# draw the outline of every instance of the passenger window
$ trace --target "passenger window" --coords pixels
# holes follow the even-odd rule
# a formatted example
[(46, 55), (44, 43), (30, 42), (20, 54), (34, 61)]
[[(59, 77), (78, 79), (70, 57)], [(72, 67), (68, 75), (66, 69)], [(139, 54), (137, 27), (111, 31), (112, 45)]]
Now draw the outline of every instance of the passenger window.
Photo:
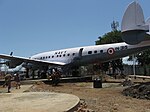
[(96, 55), (97, 51), (97, 50), (95, 50), (94, 52)]
[(100, 53), (103, 53), (103, 50), (100, 50)]
[(65, 54), (62, 56), (65, 57)]
[(88, 51), (88, 54), (92, 54), (92, 51)]
[(51, 57), (54, 58), (54, 56)]
[(50, 56), (49, 57), (50, 59)]
[(70, 56), (70, 54), (67, 54), (67, 56)]
[(75, 54), (76, 53), (71, 54), (74, 56)]

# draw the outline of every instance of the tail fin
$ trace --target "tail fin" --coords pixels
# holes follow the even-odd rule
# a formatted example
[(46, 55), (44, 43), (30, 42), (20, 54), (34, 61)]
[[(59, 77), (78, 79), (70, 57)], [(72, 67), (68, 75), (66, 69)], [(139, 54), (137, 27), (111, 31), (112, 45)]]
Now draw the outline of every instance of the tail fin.
[(122, 38), (126, 43), (131, 44), (137, 44), (141, 42), (144, 38), (146, 34), (147, 31), (149, 31), (149, 27), (145, 22), (142, 8), (141, 7), (139, 4), (140, 3), (134, 2), (130, 4), (127, 8), (125, 12), (123, 17), (121, 26), (122, 34)]

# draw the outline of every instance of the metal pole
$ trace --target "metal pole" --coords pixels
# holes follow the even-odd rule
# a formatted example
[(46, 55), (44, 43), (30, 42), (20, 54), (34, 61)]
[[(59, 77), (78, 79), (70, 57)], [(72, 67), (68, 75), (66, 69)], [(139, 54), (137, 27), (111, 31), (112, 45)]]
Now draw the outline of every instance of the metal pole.
[(135, 57), (136, 56), (132, 55), (133, 63), (133, 72), (134, 76), (136, 71), (135, 70)]

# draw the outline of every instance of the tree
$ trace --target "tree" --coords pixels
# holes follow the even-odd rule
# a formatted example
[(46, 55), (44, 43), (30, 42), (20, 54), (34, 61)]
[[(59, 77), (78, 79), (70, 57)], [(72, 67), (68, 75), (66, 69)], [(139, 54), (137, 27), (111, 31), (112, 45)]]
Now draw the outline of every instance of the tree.
[[(146, 67), (150, 65), (150, 49), (148, 49), (139, 53), (135, 54), (136, 60), (138, 63), (138, 64), (142, 66), (144, 70), (144, 75), (147, 75), (147, 72)], [(146, 35), (145, 40), (149, 40), (150, 39), (150, 35)], [(129, 56), (129, 60), (128, 58), (129, 61), (133, 61), (132, 58), (132, 56)]]
[(136, 56), (137, 58), (138, 63), (143, 67), (144, 71), (144, 75), (147, 75), (146, 66), (149, 65), (150, 65), (150, 49), (147, 50), (137, 54)]
[(96, 45), (108, 44), (112, 43), (123, 42), (122, 38), (121, 37), (121, 31), (115, 30), (116, 31), (112, 31), (107, 33), (101, 37), (100, 38), (99, 36), (97, 41), (95, 41), (96, 43)]
[[(99, 36), (97, 41), (95, 41), (96, 45), (108, 44), (113, 43), (123, 42), (122, 38), (121, 37), (121, 31), (115, 30), (112, 31), (107, 33), (101, 37), (100, 38)], [(107, 62), (101, 64), (101, 68), (103, 71), (107, 71), (109, 68), (111, 66), (113, 70), (113, 75), (115, 73), (116, 69), (119, 69), (121, 72), (121, 74), (123, 70), (122, 59), (119, 59), (115, 60)]]

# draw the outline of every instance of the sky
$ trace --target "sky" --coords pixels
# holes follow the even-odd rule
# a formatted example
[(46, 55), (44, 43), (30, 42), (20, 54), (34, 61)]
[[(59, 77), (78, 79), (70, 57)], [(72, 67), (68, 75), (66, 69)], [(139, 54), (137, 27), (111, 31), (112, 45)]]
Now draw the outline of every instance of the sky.
[[(25, 57), (29, 57), (33, 55), (41, 52), (61, 49), (66, 48), (77, 47), (82, 46), (95, 45), (95, 41), (99, 39), (97, 38), (111, 31), (111, 24), (113, 20), (118, 21), (120, 25), (120, 23), (124, 12), (128, 4), (134, 0), (0, 0), (0, 54), (10, 54), (10, 52), (14, 52), (13, 55)], [(147, 19), (150, 15), (150, 7), (149, 9), (150, 0), (138, 0), (143, 9), (145, 17)]]

